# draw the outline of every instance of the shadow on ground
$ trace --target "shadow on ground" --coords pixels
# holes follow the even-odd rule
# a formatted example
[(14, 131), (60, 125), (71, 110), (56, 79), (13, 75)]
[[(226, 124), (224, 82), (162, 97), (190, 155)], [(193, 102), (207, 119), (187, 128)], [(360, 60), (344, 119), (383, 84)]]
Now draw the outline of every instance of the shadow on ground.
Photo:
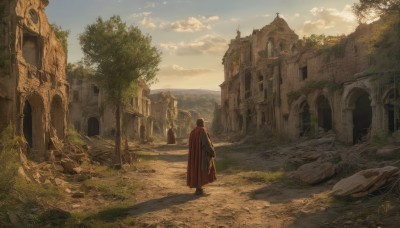
[(119, 219), (122, 219), (129, 216), (137, 216), (146, 213), (153, 212), (165, 209), (177, 205), (183, 204), (190, 201), (198, 199), (200, 197), (193, 194), (174, 194), (168, 196), (156, 199), (152, 199), (132, 206), (124, 206), (106, 209), (101, 211), (94, 215), (87, 218), (90, 222), (91, 219), (100, 220), (107, 222), (113, 222)]

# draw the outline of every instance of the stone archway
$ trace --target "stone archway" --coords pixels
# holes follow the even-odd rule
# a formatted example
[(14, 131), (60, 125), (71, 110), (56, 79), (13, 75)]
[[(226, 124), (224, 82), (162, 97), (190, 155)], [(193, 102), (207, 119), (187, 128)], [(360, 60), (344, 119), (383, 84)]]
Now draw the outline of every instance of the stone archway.
[(350, 94), (349, 106), (352, 107), (352, 111), (353, 137), (353, 144), (360, 143), (358, 142), (364, 141), (370, 132), (372, 123), (372, 112), (371, 101), (368, 92), (362, 89), (356, 89)]
[(51, 120), (51, 126), (56, 130), (57, 136), (58, 138), (63, 139), (64, 137), (64, 132), (65, 128), (64, 123), (65, 111), (64, 111), (62, 98), (58, 95), (55, 95), (52, 100), (50, 110), (51, 110), (50, 114)]
[(317, 98), (316, 103), (318, 119), (318, 127), (323, 128), (325, 132), (331, 130), (332, 128), (332, 111), (328, 100), (325, 96), (321, 95)]
[[(42, 98), (38, 94), (34, 94), (27, 98), (24, 104), (23, 111), (23, 133), (26, 140), (30, 148), (34, 150), (45, 150), (46, 146), (45, 145), (44, 119), (44, 107)], [(33, 156), (37, 156), (34, 153)]]
[(94, 136), (99, 135), (100, 131), (100, 125), (99, 120), (95, 117), (90, 117), (88, 120), (88, 130), (87, 135), (90, 137)]

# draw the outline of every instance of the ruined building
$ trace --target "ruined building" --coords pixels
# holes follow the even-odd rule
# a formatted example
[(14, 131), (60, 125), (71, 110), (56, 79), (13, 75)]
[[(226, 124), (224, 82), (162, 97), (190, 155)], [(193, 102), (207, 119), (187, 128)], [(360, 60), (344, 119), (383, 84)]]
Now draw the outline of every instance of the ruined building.
[(150, 95), (151, 103), (151, 115), (153, 119), (154, 123), (154, 133), (159, 135), (166, 136), (167, 130), (170, 128), (176, 128), (177, 124), (176, 122), (178, 114), (178, 106), (177, 108), (178, 103), (177, 98), (169, 92), (162, 92)]
[[(107, 103), (105, 96), (102, 90), (97, 87), (88, 77), (70, 77), (69, 79), (71, 88), (70, 89), (69, 118), (69, 123), (74, 126), (77, 131), (90, 137), (98, 135), (103, 136), (113, 136), (115, 132), (115, 118), (113, 105)], [(145, 140), (152, 136), (153, 130), (152, 118), (150, 117), (151, 105), (150, 99), (147, 96), (149, 95), (150, 91), (149, 87), (142, 80), (140, 82), (135, 95), (131, 97), (128, 107), (126, 107), (122, 116), (122, 133), (130, 139)]]
[(339, 140), (348, 143), (354, 143), (382, 132), (393, 132), (399, 128), (399, 111), (398, 102), (399, 90), (395, 78), (400, 76), (399, 71), (386, 70), (372, 73), (369, 69), (371, 62), (368, 56), (368, 51), (371, 40), (371, 35), (378, 26), (374, 24), (366, 25), (361, 25), (350, 35), (343, 37), (332, 37), (324, 41), (324, 49), (308, 48), (282, 18), (278, 15), (271, 23), (260, 29), (254, 30), (252, 34), (246, 37), (241, 37), (239, 30), (235, 39), (231, 40), (229, 47), (223, 58), (224, 72), (224, 81), (221, 85), (221, 119), (224, 132), (240, 132), (244, 134), (261, 129), (284, 132), (293, 139), (303, 136), (315, 135), (319, 132), (333, 131)]
[(55, 35), (48, 22), (45, 12), (45, 8), (48, 4), (48, 0), (11, 0), (9, 1), (1, 1), (0, 6), (4, 9), (0, 14), (1, 25), (0, 36), (0, 126), (1, 130), (10, 123), (14, 124), (17, 134), (25, 137), (29, 150), (29, 156), (36, 158), (41, 158), (50, 145), (50, 138), (56, 136), (62, 139), (66, 133), (68, 92), (68, 85), (65, 74), (66, 56), (61, 42)]

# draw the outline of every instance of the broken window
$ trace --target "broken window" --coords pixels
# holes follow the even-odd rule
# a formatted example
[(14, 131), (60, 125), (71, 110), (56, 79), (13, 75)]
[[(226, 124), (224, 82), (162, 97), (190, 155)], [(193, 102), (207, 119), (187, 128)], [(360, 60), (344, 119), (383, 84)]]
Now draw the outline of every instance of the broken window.
[(308, 75), (308, 71), (307, 66), (303, 66), (305, 67), (301, 67), (299, 70), (299, 77), (301, 81), (307, 79)]
[(26, 62), (27, 63), (35, 66), (38, 67), (40, 66), (40, 56), (39, 39), (37, 35), (28, 32), (24, 32), (23, 37), (23, 42), (22, 49), (23, 56)]

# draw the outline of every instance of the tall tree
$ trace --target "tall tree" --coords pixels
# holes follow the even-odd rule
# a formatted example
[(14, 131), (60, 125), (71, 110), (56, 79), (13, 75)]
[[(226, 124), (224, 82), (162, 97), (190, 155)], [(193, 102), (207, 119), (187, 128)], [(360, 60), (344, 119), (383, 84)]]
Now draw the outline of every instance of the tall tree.
[(81, 47), (85, 56), (85, 60), (94, 67), (96, 72), (93, 77), (99, 87), (105, 92), (109, 102), (115, 105), (115, 118), (116, 122), (115, 145), (115, 165), (122, 165), (121, 154), (121, 115), (124, 107), (127, 103), (127, 99), (135, 93), (134, 89), (140, 78), (147, 82), (155, 80), (156, 74), (161, 58), (161, 54), (159, 50), (151, 45), (151, 36), (142, 34), (140, 29), (122, 22), (119, 16), (113, 16), (108, 20), (104, 20), (100, 17), (92, 24), (88, 25), (83, 33), (79, 36)]
[(353, 9), (360, 22), (364, 22), (378, 18), (385, 14), (395, 14), (399, 15), (400, 11), (400, 0), (360, 0), (359, 3), (355, 3), (353, 6)]

